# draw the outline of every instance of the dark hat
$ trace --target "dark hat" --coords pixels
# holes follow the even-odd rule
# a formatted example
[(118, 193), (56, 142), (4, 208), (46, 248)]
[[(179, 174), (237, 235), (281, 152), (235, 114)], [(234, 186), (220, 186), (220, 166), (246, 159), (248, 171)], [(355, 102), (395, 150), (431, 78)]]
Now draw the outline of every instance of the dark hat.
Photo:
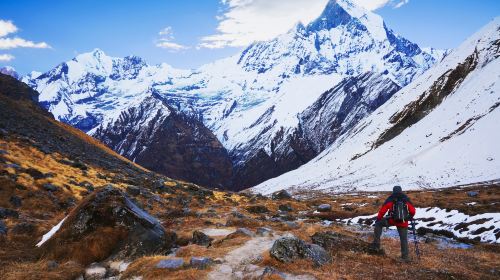
[(401, 186), (394, 186), (393, 189), (393, 193), (402, 193), (402, 189)]

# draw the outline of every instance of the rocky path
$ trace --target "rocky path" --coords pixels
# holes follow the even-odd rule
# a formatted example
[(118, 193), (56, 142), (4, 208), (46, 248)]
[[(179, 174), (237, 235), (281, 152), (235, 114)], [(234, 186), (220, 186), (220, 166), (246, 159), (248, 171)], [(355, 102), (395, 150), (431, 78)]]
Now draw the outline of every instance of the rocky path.
[[(207, 278), (210, 280), (231, 279), (258, 279), (266, 273), (266, 268), (257, 266), (258, 265), (253, 264), (259, 262), (263, 253), (271, 248), (275, 240), (282, 236), (274, 236), (270, 237), (255, 237), (248, 241), (242, 246), (228, 253), (223, 259), (223, 263), (216, 266)], [(315, 279), (314, 277), (307, 275), (291, 275), (275, 271), (283, 278), (286, 279), (309, 280)], [(270, 271), (267, 273), (274, 273)]]

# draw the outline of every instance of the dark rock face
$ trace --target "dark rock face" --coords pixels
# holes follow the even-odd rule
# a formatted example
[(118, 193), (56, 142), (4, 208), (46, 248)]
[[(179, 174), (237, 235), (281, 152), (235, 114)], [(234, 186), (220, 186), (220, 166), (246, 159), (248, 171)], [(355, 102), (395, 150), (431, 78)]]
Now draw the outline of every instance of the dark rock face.
[[(280, 131), (270, 139), (271, 145), (271, 154), (266, 153), (262, 148), (250, 153), (246, 150), (235, 150), (231, 152), (232, 161), (238, 163), (234, 168), (234, 183), (237, 190), (254, 186), (266, 180), (280, 175), (301, 166), (315, 157), (360, 121), (381, 106), (401, 88), (384, 73), (376, 73), (368, 72), (357, 76), (345, 78), (337, 85), (324, 93), (308, 108), (298, 115), (299, 123), (292, 131), (285, 131), (282, 127)], [(263, 130), (262, 135), (248, 141), (257, 143), (258, 137), (265, 137), (267, 130)]]
[(288, 263), (298, 259), (309, 259), (313, 261), (316, 266), (320, 266), (325, 264), (331, 262), (331, 258), (329, 254), (321, 247), (317, 245), (313, 244), (308, 244), (301, 240), (296, 237), (283, 237), (275, 241), (270, 251), (271, 256), (280, 261)]
[[(143, 255), (168, 252), (174, 245), (176, 238), (176, 234), (172, 232), (167, 232), (158, 221), (132, 202), (121, 190), (109, 186), (91, 194), (75, 209), (68, 216), (57, 233), (40, 247), (44, 254), (56, 260), (72, 259), (80, 261), (83, 265), (106, 259), (126, 259)], [(90, 244), (100, 244), (99, 248), (96, 248)]]
[(198, 120), (178, 112), (154, 96), (147, 98), (138, 106), (123, 112), (117, 121), (105, 127), (99, 127), (93, 136), (98, 139), (117, 152), (150, 170), (166, 175), (172, 178), (185, 180), (209, 187), (226, 188), (230, 187), (232, 172), (232, 163), (226, 150), (211, 131)]

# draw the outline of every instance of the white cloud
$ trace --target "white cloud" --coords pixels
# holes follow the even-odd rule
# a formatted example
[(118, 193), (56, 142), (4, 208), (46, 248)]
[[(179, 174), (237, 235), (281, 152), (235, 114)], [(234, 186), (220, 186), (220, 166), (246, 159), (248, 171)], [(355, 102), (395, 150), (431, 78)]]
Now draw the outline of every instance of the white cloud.
[[(9, 35), (15, 33), (19, 30), (13, 23), (12, 21), (0, 20), (0, 49), (4, 49), (27, 48), (51, 48), (48, 44), (44, 42), (35, 43), (35, 42), (18, 37), (6, 37)], [(9, 61), (14, 59), (14, 56), (7, 54), (0, 54), (0, 61)]]
[(10, 49), (23, 47), (24, 48), (50, 48), (50, 47), (47, 43), (43, 42), (37, 43), (17, 37), (13, 38), (0, 38), (0, 49)]
[(0, 54), (0, 61), (7, 62), (13, 60), (15, 57), (9, 54)]
[(0, 20), (0, 37), (3, 37), (11, 33), (13, 33), (17, 32), (18, 28), (10, 21)]
[[(329, 0), (220, 0), (225, 8), (222, 15), (217, 16), (218, 24), (215, 34), (203, 37), (198, 47), (210, 48), (237, 47), (246, 46), (256, 41), (263, 41), (271, 39), (290, 30), (296, 23), (301, 22), (306, 24), (317, 18), (321, 13)], [(395, 1), (408, 3), (408, 0), (352, 0), (352, 1), (369, 10), (375, 10), (389, 4), (391, 4)]]
[(171, 51), (177, 51), (189, 49), (189, 48), (190, 47), (183, 45), (173, 42), (175, 39), (172, 28), (173, 27), (167, 26), (158, 33), (159, 37), (159, 38), (156, 43), (156, 47), (167, 49)]
[(410, 0), (401, 0), (400, 2), (394, 5), (395, 10), (396, 9), (399, 8), (404, 5), (410, 2), (408, 1)]

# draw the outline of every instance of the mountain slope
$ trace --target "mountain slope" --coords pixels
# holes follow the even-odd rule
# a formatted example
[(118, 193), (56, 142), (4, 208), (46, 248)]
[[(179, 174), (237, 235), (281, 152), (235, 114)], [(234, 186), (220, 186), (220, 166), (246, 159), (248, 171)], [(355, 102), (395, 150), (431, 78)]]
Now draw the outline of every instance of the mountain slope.
[(231, 185), (232, 171), (232, 165), (226, 150), (212, 133), (200, 121), (186, 116), (170, 108), (154, 96), (145, 98), (141, 103), (124, 111), (116, 121), (105, 126), (100, 126), (96, 128), (92, 135), (114, 150), (137, 163), (153, 171), (163, 174), (169, 174), (172, 178), (181, 179), (211, 187), (226, 188)]
[(500, 155), (495, 142), (497, 138), (500, 100), (500, 75), (500, 18), (497, 18), (448, 55), (443, 61), (397, 93), (386, 103), (352, 129), (337, 140), (327, 149), (312, 161), (298, 169), (262, 183), (252, 190), (267, 193), (283, 188), (306, 188), (325, 189), (337, 191), (351, 191), (356, 189), (371, 190), (382, 190), (391, 188), (395, 183), (414, 188), (443, 187), (492, 180), (500, 178)]
[[(177, 70), (167, 65), (148, 66), (138, 57), (114, 58), (107, 56), (100, 50), (78, 56), (71, 61), (63, 63), (47, 73), (22, 79), (41, 93), (40, 103), (59, 119), (94, 135), (95, 131), (116, 123), (122, 113), (141, 104), (147, 97), (154, 95), (174, 110), (191, 118), (200, 120), (218, 139), (229, 153), (234, 169), (233, 184), (236, 189), (248, 187), (298, 167), (315, 156), (345, 131), (333, 125), (334, 132), (325, 129), (318, 140), (309, 135), (302, 141), (301, 131), (314, 132), (316, 124), (301, 120), (301, 115), (325, 93), (348, 79), (371, 73), (376, 75), (383, 73), (390, 86), (403, 87), (442, 58), (445, 53), (431, 49), (425, 51), (415, 44), (399, 36), (386, 26), (381, 17), (355, 5), (348, 0), (330, 0), (320, 17), (306, 26), (299, 24), (287, 33), (272, 40), (253, 44), (238, 55), (209, 64), (192, 71)], [(369, 105), (370, 110), (364, 110), (365, 105), (361, 98), (349, 106), (359, 114), (349, 120), (347, 128), (371, 113), (373, 105), (380, 106), (392, 94), (380, 94), (378, 100)], [(323, 106), (342, 104), (341, 100), (333, 100)], [(310, 142), (322, 142), (320, 146), (311, 147)], [(334, 112), (342, 115), (331, 117), (340, 120), (345, 112)], [(316, 119), (313, 112), (308, 112), (310, 120)], [(314, 108), (320, 111), (328, 108), (319, 108), (317, 102)], [(336, 137), (324, 137), (331, 132)], [(113, 142), (126, 141), (122, 138)], [(359, 92), (360, 96), (370, 94)], [(341, 94), (335, 96), (342, 100)]]

